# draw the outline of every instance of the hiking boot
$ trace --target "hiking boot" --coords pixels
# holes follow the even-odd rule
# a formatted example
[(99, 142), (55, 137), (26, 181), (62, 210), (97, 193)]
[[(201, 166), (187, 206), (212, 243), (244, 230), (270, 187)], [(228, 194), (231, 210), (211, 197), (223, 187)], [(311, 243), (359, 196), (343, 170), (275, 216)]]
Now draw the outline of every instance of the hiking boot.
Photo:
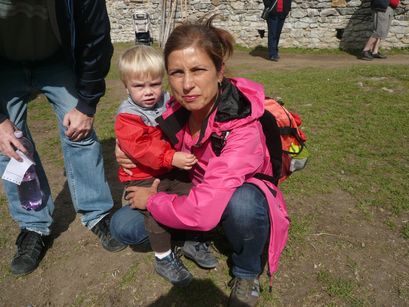
[(256, 306), (258, 300), (260, 296), (260, 287), (258, 279), (244, 279), (236, 277), (228, 283), (232, 290), (229, 298), (228, 305), (230, 307), (245, 307)]
[(110, 222), (110, 217), (106, 216), (94, 226), (91, 230), (92, 232), (98, 236), (104, 249), (111, 252), (118, 252), (126, 248), (128, 246), (127, 245), (120, 242), (111, 236), (109, 224)]
[(184, 246), (183, 244), (182, 251), (184, 256), (194, 261), (198, 265), (203, 268), (208, 269), (212, 269), (216, 267), (218, 263), (217, 259), (215, 257), (212, 253), (209, 245), (207, 242), (189, 241), (185, 241)]
[(35, 232), (24, 229), (22, 229), (16, 241), (17, 248), (17, 252), (13, 258), (11, 265), (11, 270), (13, 274), (18, 275), (25, 275), (30, 273), (36, 269), (40, 262), (44, 254), (46, 247), (42, 236)]
[(376, 59), (385, 59), (388, 57), (384, 55), (379, 52), (377, 53), (372, 53), (372, 57)]
[(163, 277), (169, 281), (174, 285), (183, 287), (188, 285), (192, 281), (193, 277), (191, 273), (188, 270), (183, 264), (179, 257), (177, 257), (173, 251), (171, 254), (162, 259), (155, 257), (155, 269), (158, 274)]
[(280, 56), (278, 55), (274, 56), (272, 56), (268, 59), (271, 61), (278, 62), (278, 61), (280, 58)]
[(366, 60), (369, 61), (373, 60), (373, 56), (371, 52), (369, 51), (362, 51), (361, 58), (362, 60)]

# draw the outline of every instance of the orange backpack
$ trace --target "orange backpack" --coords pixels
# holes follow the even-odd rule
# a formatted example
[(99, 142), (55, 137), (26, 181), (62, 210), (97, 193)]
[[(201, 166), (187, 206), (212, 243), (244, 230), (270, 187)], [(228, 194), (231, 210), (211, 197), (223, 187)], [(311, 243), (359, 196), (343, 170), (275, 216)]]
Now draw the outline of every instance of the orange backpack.
[[(277, 101), (266, 96), (265, 103), (265, 111), (263, 115), (259, 120), (262, 126), (266, 139), (266, 143), (270, 156), (273, 172), (273, 176), (258, 173), (254, 176), (259, 179), (267, 180), (276, 185), (282, 182), (295, 171), (303, 169), (307, 162), (309, 156), (305, 143), (307, 139), (305, 134), (301, 129), (302, 120), (298, 114), (288, 111), (284, 106), (282, 101)], [(218, 157), (224, 146), (228, 133), (224, 132), (221, 136), (213, 135), (211, 139), (213, 150)]]
[(260, 119), (266, 139), (266, 144), (270, 154), (270, 158), (273, 168), (273, 177), (271, 181), (277, 185), (282, 182), (295, 171), (303, 169), (307, 162), (309, 155), (305, 144), (307, 137), (300, 127), (302, 123), (301, 117), (297, 114), (286, 109), (282, 101), (277, 101), (266, 96), (265, 103), (265, 111), (263, 115)]

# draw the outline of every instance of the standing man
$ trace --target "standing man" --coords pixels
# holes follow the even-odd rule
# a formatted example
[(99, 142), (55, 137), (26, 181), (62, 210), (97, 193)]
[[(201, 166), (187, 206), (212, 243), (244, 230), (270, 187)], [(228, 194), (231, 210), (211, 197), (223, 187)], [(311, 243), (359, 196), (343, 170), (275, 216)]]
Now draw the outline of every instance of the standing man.
[(268, 52), (269, 60), (277, 62), (280, 57), (278, 51), (278, 46), (280, 37), (285, 20), (288, 14), (291, 9), (291, 0), (263, 0), (265, 7), (271, 8), (270, 12), (267, 17), (268, 35)]
[(380, 43), (382, 39), (386, 39), (389, 31), (390, 27), (394, 14), (394, 10), (399, 4), (401, 0), (371, 0), (371, 6), (373, 17), (373, 33), (369, 38), (362, 52), (361, 57), (362, 60), (385, 59), (388, 58), (379, 52)]
[[(25, 150), (21, 143), (13, 134), (16, 129), (21, 130), (31, 140), (31, 135), (26, 121), (27, 115), (27, 104), (36, 93), (43, 93), (51, 104), (57, 117), (68, 183), (75, 210), (82, 214), (82, 223), (99, 237), (104, 248), (110, 251), (120, 251), (126, 246), (111, 237), (109, 230), (109, 213), (113, 206), (113, 200), (105, 176), (102, 157), (101, 146), (93, 129), (93, 124), (97, 103), (105, 91), (105, 77), (109, 70), (113, 49), (110, 39), (110, 26), (104, 0), (83, 1), (69, 0), (0, 0), (0, 176), (11, 158), (20, 159), (15, 150)], [(16, 185), (7, 181), (2, 181), (8, 199), (10, 214), (19, 225), (21, 230), (16, 242), (17, 250), (11, 264), (11, 271), (18, 276), (32, 272), (38, 265), (46, 249), (44, 237), (49, 235), (54, 206), (48, 181), (36, 151), (34, 157), (43, 195), (42, 207), (35, 211), (28, 211), (21, 207)]]

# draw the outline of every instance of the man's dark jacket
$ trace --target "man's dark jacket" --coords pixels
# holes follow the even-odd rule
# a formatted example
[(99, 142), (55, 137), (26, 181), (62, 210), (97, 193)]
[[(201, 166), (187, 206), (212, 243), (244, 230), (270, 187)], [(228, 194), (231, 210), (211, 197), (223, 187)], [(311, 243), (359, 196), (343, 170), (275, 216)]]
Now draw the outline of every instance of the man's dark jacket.
[[(96, 110), (96, 106), (99, 100), (105, 93), (105, 79), (110, 67), (110, 62), (113, 52), (113, 48), (110, 37), (110, 24), (104, 0), (56, 0), (55, 3), (58, 26), (61, 38), (63, 52), (68, 62), (75, 72), (76, 78), (76, 86), (79, 100), (76, 108), (83, 113), (89, 115), (93, 115)], [(5, 114), (0, 114), (0, 124), (7, 118)]]
[(63, 51), (74, 70), (77, 78), (76, 85), (79, 100), (77, 108), (81, 112), (92, 116), (96, 110), (96, 106), (100, 98), (105, 92), (105, 77), (109, 71), (113, 48), (110, 37), (110, 24), (104, 0), (55, 0), (57, 20), (61, 37)]

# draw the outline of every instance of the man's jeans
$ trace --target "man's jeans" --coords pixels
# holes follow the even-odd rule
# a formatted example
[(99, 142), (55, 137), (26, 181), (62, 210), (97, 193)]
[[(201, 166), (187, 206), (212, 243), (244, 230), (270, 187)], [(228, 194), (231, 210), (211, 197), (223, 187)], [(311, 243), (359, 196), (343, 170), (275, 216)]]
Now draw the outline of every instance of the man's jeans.
[[(58, 125), (65, 165), (65, 171), (75, 210), (83, 214), (82, 222), (86, 227), (91, 228), (97, 224), (113, 207), (113, 202), (109, 187), (105, 178), (101, 148), (100, 144), (94, 131), (85, 139), (78, 142), (71, 141), (64, 135), (63, 119), (65, 114), (76, 106), (77, 102), (74, 74), (68, 65), (64, 63), (61, 56), (55, 56), (42, 62), (19, 63), (0, 59), (0, 112), (8, 116), (11, 121), (31, 140), (31, 136), (26, 122), (27, 116), (27, 105), (34, 93), (43, 93), (51, 104), (57, 117)], [(46, 235), (50, 234), (50, 228), (54, 206), (51, 196), (48, 181), (38, 155), (36, 151), (35, 156), (36, 170), (39, 176), (41, 188), (44, 194), (42, 208), (37, 211), (27, 211), (21, 207), (17, 191), (17, 185), (3, 180), (3, 185), (8, 199), (10, 214), (20, 227)], [(4, 155), (0, 154), (0, 175), (2, 175), (10, 159)], [(65, 180), (61, 169), (61, 181)]]
[[(233, 264), (232, 272), (234, 276), (246, 279), (256, 278), (261, 273), (262, 267), (261, 259), (265, 244), (268, 237), (270, 224), (269, 220), (268, 205), (264, 195), (257, 187), (251, 184), (245, 184), (236, 190), (228, 204), (222, 216), (221, 224), (233, 250), (232, 258)], [(111, 220), (111, 233), (115, 238), (123, 243), (131, 245), (135, 245), (143, 243), (148, 240), (148, 235), (144, 227), (144, 216), (137, 210), (133, 210), (129, 206), (125, 206), (116, 211)]]
[(287, 16), (287, 14), (270, 14), (267, 20), (268, 32), (268, 50), (269, 58), (276, 58), (278, 55), (278, 46), (280, 37), (285, 20)]

